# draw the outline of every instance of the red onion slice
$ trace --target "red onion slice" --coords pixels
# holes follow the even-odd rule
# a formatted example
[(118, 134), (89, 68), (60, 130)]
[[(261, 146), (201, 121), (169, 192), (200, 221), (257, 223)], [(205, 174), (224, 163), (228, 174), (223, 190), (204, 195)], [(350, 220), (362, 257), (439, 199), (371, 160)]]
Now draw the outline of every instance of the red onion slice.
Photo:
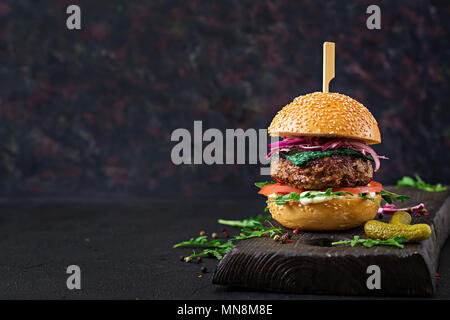
[(370, 147), (364, 143), (356, 141), (349, 141), (350, 144), (358, 149), (357, 151), (363, 152), (364, 151), (368, 153), (372, 156), (373, 159), (375, 164), (375, 168), (374, 171), (377, 172), (380, 166), (380, 161), (378, 156), (374, 150)]
[(378, 213), (389, 214), (396, 213), (394, 212), (401, 211), (406, 211), (412, 213), (425, 209), (425, 207), (423, 203), (419, 203), (421, 204), (412, 207), (406, 208), (396, 208), (396, 206), (392, 204), (390, 204), (386, 205), (378, 209)]
[(322, 147), (320, 146), (308, 146), (300, 145), (296, 145), (295, 147), (301, 150), (306, 151), (313, 151), (322, 150)]
[(280, 148), (297, 144), (304, 142), (307, 142), (308, 138), (301, 138), (297, 139), (288, 139), (270, 144), (269, 145), (270, 148)]
[(334, 139), (325, 143), (321, 145), (320, 142), (320, 138), (303, 137), (305, 138), (290, 139), (286, 139), (282, 141), (270, 144), (268, 145), (272, 149), (266, 157), (268, 160), (274, 152), (278, 152), (282, 149), (290, 148), (291, 147), (295, 147), (303, 151), (316, 151), (320, 150), (324, 151), (329, 149), (333, 150), (341, 148), (352, 149), (356, 151), (360, 152), (364, 155), (369, 155), (373, 158), (375, 165), (374, 171), (376, 172), (380, 167), (380, 159), (390, 159), (384, 156), (378, 156), (376, 152), (370, 147), (366, 144), (362, 142), (354, 140), (346, 139)]

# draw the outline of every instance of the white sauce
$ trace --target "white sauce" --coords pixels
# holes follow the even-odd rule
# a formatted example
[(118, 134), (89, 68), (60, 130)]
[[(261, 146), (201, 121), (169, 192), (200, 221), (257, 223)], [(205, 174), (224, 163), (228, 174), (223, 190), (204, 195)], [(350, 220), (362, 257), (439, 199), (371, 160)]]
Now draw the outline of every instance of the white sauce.
[[(357, 195), (349, 196), (351, 195), (345, 195), (339, 196), (335, 195), (329, 196), (320, 196), (321, 194), (325, 194), (325, 192), (317, 191), (309, 191), (311, 193), (309, 194), (320, 195), (313, 198), (300, 198), (299, 203), (303, 205), (307, 205), (325, 202), (337, 198), (343, 199), (347, 198), (348, 199), (352, 199), (359, 198), (359, 196)], [(368, 197), (375, 198), (376, 194), (375, 192), (371, 192), (367, 194)], [(268, 198), (276, 198), (277, 194), (273, 193), (268, 196)], [(301, 196), (304, 196), (308, 191), (306, 191), (301, 193)]]

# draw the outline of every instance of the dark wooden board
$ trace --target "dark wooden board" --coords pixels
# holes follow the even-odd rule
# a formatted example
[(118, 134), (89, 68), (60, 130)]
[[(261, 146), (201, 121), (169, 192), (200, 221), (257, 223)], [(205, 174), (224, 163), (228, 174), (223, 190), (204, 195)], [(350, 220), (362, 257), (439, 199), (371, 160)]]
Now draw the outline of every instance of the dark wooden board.
[[(352, 247), (345, 245), (331, 246), (332, 241), (351, 240), (355, 234), (365, 237), (362, 227), (340, 232), (303, 232), (293, 236), (293, 243), (282, 244), (269, 238), (257, 238), (242, 241), (220, 261), (213, 275), (213, 283), (252, 289), (273, 291), (277, 292), (352, 295), (413, 296), (428, 296), (433, 294), (435, 286), (435, 275), (438, 267), (440, 250), (449, 234), (450, 228), (450, 199), (447, 192), (432, 193), (406, 187), (394, 190), (399, 193), (408, 195), (412, 198), (401, 205), (408, 206), (423, 202), (430, 213), (430, 216), (413, 217), (412, 223), (428, 223), (432, 229), (432, 237), (418, 243), (407, 243), (403, 249), (389, 246), (378, 246), (370, 248), (359, 246)], [(381, 271), (381, 289), (368, 289), (366, 283), (369, 275), (366, 268), (371, 265), (378, 265)], [(388, 221), (391, 215), (385, 215), (383, 220)]]

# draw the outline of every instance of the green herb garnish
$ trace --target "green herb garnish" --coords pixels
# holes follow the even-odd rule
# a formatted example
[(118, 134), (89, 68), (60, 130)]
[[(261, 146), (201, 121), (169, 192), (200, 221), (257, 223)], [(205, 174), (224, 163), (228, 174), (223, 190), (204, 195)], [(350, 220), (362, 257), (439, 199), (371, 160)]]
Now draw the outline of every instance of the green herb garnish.
[[(391, 204), (395, 201), (399, 201), (403, 202), (403, 201), (411, 198), (409, 196), (401, 195), (388, 191), (384, 189), (380, 191), (380, 194), (385, 201), (390, 204)], [(365, 195), (361, 194), (357, 195), (364, 199), (369, 200), (375, 203), (379, 207), (381, 207), (381, 204), (379, 203), (374, 199)]]
[(261, 189), (262, 188), (266, 185), (270, 184), (274, 184), (278, 182), (272, 181), (266, 181), (264, 182), (258, 182), (254, 183), (254, 185)]
[(282, 195), (278, 195), (276, 198), (272, 199), (268, 199), (267, 202), (274, 202), (278, 205), (282, 205), (288, 202), (293, 201), (299, 201), (302, 199), (309, 199), (317, 197), (324, 197), (349, 195), (353, 196), (353, 194), (349, 192), (345, 191), (340, 191), (332, 192), (332, 188), (328, 188), (325, 192), (313, 193), (312, 191), (308, 191), (301, 194), (300, 193), (292, 192), (288, 194)]
[[(173, 248), (184, 246), (198, 246), (209, 247), (196, 254), (195, 249), (191, 255), (184, 258), (185, 259), (203, 256), (210, 254), (219, 260), (221, 259), (223, 255), (233, 248), (235, 246), (231, 240), (226, 241), (225, 243), (223, 239), (216, 239), (211, 241), (207, 241), (205, 236), (194, 239), (192, 238), (188, 241), (182, 242), (174, 245)], [(200, 240), (199, 238), (205, 238)]]
[(383, 189), (380, 193), (382, 197), (387, 203), (391, 204), (395, 201), (401, 200), (399, 201), (403, 202), (405, 200), (410, 199), (410, 197), (409, 196), (401, 195), (388, 191)]
[(207, 247), (198, 253), (194, 251), (190, 256), (184, 258), (185, 260), (189, 258), (191, 259), (196, 257), (209, 255), (210, 254), (219, 260), (222, 259), (223, 255), (236, 246), (233, 241), (265, 236), (266, 235), (273, 237), (276, 232), (281, 232), (282, 228), (276, 228), (268, 221), (270, 227), (264, 226), (262, 222), (270, 219), (270, 216), (257, 215), (257, 217), (241, 220), (226, 220), (220, 219), (217, 221), (221, 224), (240, 228), (241, 232), (240, 234), (226, 241), (222, 239), (215, 239), (208, 241), (207, 236), (200, 236), (174, 245), (173, 248), (185, 246), (192, 246)]
[(357, 195), (359, 196), (359, 197), (364, 199), (367, 200), (371, 201), (377, 205), (379, 207), (381, 207), (381, 204), (377, 202), (374, 198), (369, 197), (361, 193)]
[[(354, 194), (350, 192), (344, 191), (340, 191), (332, 192), (331, 187), (324, 192), (320, 192), (308, 191), (301, 194), (300, 193), (292, 192), (288, 194), (276, 196), (274, 199), (268, 199), (266, 203), (274, 202), (278, 205), (283, 205), (291, 201), (299, 201), (302, 199), (309, 199), (317, 197), (343, 196), (346, 195), (354, 196)], [(401, 195), (385, 190), (381, 190), (380, 194), (385, 201), (390, 204), (398, 200), (402, 201), (406, 200), (410, 198), (409, 196)], [(379, 208), (382, 205), (373, 198), (368, 196), (362, 193), (356, 195), (363, 199), (371, 201), (375, 203)]]
[(207, 240), (207, 236), (200, 236), (196, 238), (191, 238), (190, 240), (179, 243), (174, 245), (173, 248), (175, 248), (183, 246), (198, 246), (213, 247), (217, 247), (215, 248), (221, 247), (222, 243), (225, 240), (221, 239), (216, 239), (209, 241)]
[(262, 226), (262, 221), (264, 221), (270, 219), (270, 216), (268, 216), (258, 215), (257, 217), (241, 220), (228, 220), (220, 219), (217, 221), (221, 224), (240, 228), (249, 228), (253, 229), (260, 228), (264, 228), (263, 224)]
[(408, 176), (404, 176), (402, 179), (397, 182), (397, 188), (403, 186), (408, 186), (417, 188), (430, 192), (438, 192), (447, 190), (447, 187), (441, 186), (443, 185), (439, 183), (434, 186), (424, 182), (417, 173), (414, 176), (416, 180)]
[(358, 244), (362, 244), (364, 246), (369, 248), (378, 245), (390, 245), (402, 248), (405, 246), (401, 244), (408, 242), (408, 238), (400, 236), (392, 238), (386, 240), (374, 239), (369, 239), (371, 238), (365, 239), (359, 237), (361, 236), (354, 236), (353, 240), (348, 240), (333, 242), (332, 245), (347, 244), (351, 244), (349, 245), (353, 247)]

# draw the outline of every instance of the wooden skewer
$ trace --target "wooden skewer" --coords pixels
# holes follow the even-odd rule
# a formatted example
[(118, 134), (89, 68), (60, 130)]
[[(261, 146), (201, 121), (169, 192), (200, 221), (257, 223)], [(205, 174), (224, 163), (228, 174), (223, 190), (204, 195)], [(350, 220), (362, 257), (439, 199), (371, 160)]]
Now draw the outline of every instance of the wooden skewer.
[(331, 80), (335, 77), (335, 43), (333, 42), (324, 42), (323, 47), (323, 92), (329, 92), (329, 84)]

